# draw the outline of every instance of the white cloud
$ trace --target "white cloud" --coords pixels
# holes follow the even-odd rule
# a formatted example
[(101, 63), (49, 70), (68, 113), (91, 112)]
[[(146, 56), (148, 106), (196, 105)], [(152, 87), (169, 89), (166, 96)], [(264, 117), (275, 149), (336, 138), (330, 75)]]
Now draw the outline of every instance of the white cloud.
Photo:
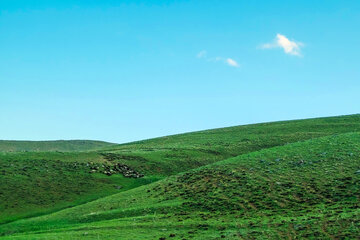
[(229, 66), (235, 67), (239, 67), (239, 64), (234, 60), (230, 58), (227, 58), (226, 61)]
[(197, 58), (203, 58), (207, 56), (207, 51), (203, 50), (201, 51), (197, 54)]
[(232, 67), (236, 67), (237, 68), (241, 66), (233, 59), (231, 58), (226, 58), (218, 56), (216, 57), (208, 57), (207, 55), (207, 51), (203, 50), (204, 51), (200, 51), (196, 56), (198, 58), (205, 59), (206, 61), (213, 62), (222, 62)]
[(286, 36), (280, 34), (276, 34), (276, 39), (271, 43), (262, 44), (260, 47), (262, 49), (282, 48), (283, 48), (284, 52), (287, 54), (298, 56), (301, 56), (301, 48), (303, 47), (303, 43), (289, 40)]

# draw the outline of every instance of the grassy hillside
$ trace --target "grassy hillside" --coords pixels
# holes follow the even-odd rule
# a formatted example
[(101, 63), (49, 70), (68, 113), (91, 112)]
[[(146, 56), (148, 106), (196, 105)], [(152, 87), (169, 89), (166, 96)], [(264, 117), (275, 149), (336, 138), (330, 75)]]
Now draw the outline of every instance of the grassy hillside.
[(320, 138), (252, 152), (172, 176), (163, 180), (75, 207), (44, 216), (18, 221), (0, 226), (0, 231), (4, 239), (83, 239), (219, 239), (223, 238), (231, 239), (354, 239), (360, 235), (360, 133), (349, 133)]
[(147, 174), (151, 174), (167, 176), (239, 155), (263, 149), (309, 139), (336, 134), (358, 131), (360, 131), (360, 115), (346, 116), (275, 122), (232, 127), (209, 130), (169, 136), (126, 144), (111, 146), (101, 152), (109, 154), (109, 159), (115, 162), (120, 162), (129, 165), (138, 170)]
[(63, 151), (61, 152), (70, 151), (85, 151), (99, 149), (107, 146), (114, 145), (111, 143), (101, 141), (79, 140), (69, 140), (47, 141), (18, 141), (0, 140), (0, 152), (11, 152), (34, 151), (40, 152), (49, 151)]
[[(53, 160), (55, 153), (42, 153), (43, 158), (20, 158), (18, 154), (0, 154), (0, 223), (6, 222), (21, 218), (42, 214), (83, 203), (126, 190), (158, 180), (159, 179), (149, 176), (140, 179), (126, 178), (122, 174), (117, 174), (110, 177), (101, 173), (90, 174), (88, 163), (81, 161), (81, 157), (86, 154), (73, 154), (68, 153), (63, 155), (70, 155), (73, 161)], [(76, 161), (76, 156), (79, 156), (80, 161)]]
[[(181, 217), (183, 209), (198, 209), (211, 215), (211, 210), (204, 208), (203, 204), (229, 212), (239, 212), (237, 208), (229, 208), (236, 202), (216, 202), (220, 199), (238, 199), (243, 193), (238, 196), (226, 195), (222, 193), (218, 199), (213, 199), (217, 191), (222, 191), (217, 181), (223, 181), (211, 176), (217, 176), (218, 172), (204, 172), (197, 168), (218, 162), (220, 165), (211, 165), (211, 169), (217, 169), (221, 164), (230, 165), (224, 159), (239, 159), (250, 154), (246, 165), (255, 167), (242, 170), (234, 168), (235, 180), (231, 177), (225, 179), (235, 184), (230, 186), (228, 182), (220, 183), (235, 189), (239, 187), (237, 182), (243, 173), (257, 176), (254, 170), (260, 167), (271, 172), (274, 164), (264, 159), (253, 161), (253, 154), (263, 151), (278, 151), (276, 147), (283, 151), (305, 140), (314, 139), (329, 136), (326, 141), (321, 143), (321, 148), (332, 147), (338, 137), (352, 139), (344, 143), (344, 147), (352, 146), (356, 147), (357, 135), (336, 135), (360, 131), (360, 115), (267, 123), (233, 127), (183, 134), (118, 145), (106, 146), (98, 150), (69, 152), (61, 151), (35, 152), (0, 152), (0, 222), (3, 233), (11, 233), (10, 228), (17, 232), (20, 220), (9, 224), (17, 219), (43, 215), (45, 219), (53, 215), (44, 215), (66, 208), (78, 205), (121, 192), (125, 192), (114, 196), (114, 201), (123, 201), (124, 205), (116, 205), (118, 210), (98, 215), (96, 211), (91, 213), (91, 221), (84, 220), (87, 224), (102, 224), (102, 220), (110, 220), (105, 225), (113, 220), (118, 229), (127, 228), (130, 220), (148, 218), (158, 222), (165, 229), (167, 224), (174, 224), (175, 218), (185, 223), (185, 217)], [(43, 227), (59, 227), (59, 222), (68, 223), (73, 227), (83, 222), (83, 220), (71, 220), (69, 215), (67, 219), (42, 222)], [(135, 178), (124, 177), (118, 167), (124, 165), (137, 173), (146, 175), (145, 177)], [(289, 157), (305, 162), (311, 142), (296, 150), (298, 155)], [(289, 189), (289, 194), (295, 190), (275, 178), (270, 192), (280, 186)], [(205, 216), (199, 215), (190, 215), (186, 217), (191, 224), (200, 223)], [(161, 209), (178, 215), (171, 216), (168, 223), (165, 216), (158, 218)], [(260, 208), (253, 202), (239, 203), (247, 210)], [(273, 179), (259, 171), (258, 185), (267, 184), (259, 179)], [(249, 192), (253, 192), (252, 181), (240, 187)], [(289, 160), (282, 157), (280, 153), (272, 160), (282, 163)], [(196, 168), (196, 175), (176, 175)], [(225, 222), (234, 221), (234, 216), (229, 213), (229, 217), (220, 216)], [(158, 237), (159, 228), (154, 225), (154, 229), (148, 229), (144, 232), (152, 232)], [(147, 184), (174, 175), (178, 177), (164, 180), (153, 185)], [(356, 151), (351, 151), (348, 160), (356, 161)], [(327, 150), (322, 150), (326, 160), (338, 153), (334, 152), (329, 156)], [(260, 218), (266, 213), (262, 211), (260, 215), (251, 215), (251, 219)], [(299, 172), (291, 173), (303, 177), (302, 168), (298, 168)], [(203, 186), (199, 194), (193, 189), (198, 186)], [(147, 220), (143, 223), (149, 228), (152, 224)], [(119, 216), (124, 222), (124, 226), (118, 223)], [(281, 171), (279, 176), (291, 177)], [(104, 229), (101, 235), (102, 240), (107, 233)], [(327, 202), (323, 202), (324, 209), (327, 209)], [(310, 170), (314, 165), (305, 165)], [(263, 192), (259, 192), (258, 196), (264, 197)], [(180, 202), (187, 198), (189, 203)], [(278, 204), (284, 204), (277, 197)], [(143, 217), (145, 208), (148, 214)], [(61, 236), (65, 237), (68, 232), (64, 232)], [(173, 184), (163, 188), (166, 183)], [(341, 153), (340, 159), (347, 154)], [(205, 179), (209, 179), (209, 182), (201, 182)], [(302, 197), (294, 193), (296, 198)], [(309, 154), (309, 159), (315, 157)], [(291, 172), (284, 167), (284, 171)], [(54, 240), (59, 236), (54, 235)], [(143, 199), (143, 203), (137, 201)]]

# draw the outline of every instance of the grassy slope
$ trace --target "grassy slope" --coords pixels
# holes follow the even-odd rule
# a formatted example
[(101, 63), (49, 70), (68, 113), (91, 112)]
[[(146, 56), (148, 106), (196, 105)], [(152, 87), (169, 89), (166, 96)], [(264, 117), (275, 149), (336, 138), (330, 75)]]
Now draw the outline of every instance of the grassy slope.
[[(4, 153), (0, 154), (0, 222), (11, 221), (23, 217), (33, 216), (55, 211), (65, 207), (72, 206), (118, 192), (115, 186), (120, 185), (125, 186), (121, 191), (145, 184), (161, 178), (219, 161), (235, 156), (271, 147), (313, 138), (340, 133), (360, 131), (360, 115), (346, 116), (281, 122), (258, 124), (211, 130), (171, 136), (132, 143), (107, 147), (101, 151), (83, 152), (36, 152)], [(147, 176), (145, 179), (125, 179), (116, 174), (110, 177), (100, 174), (89, 174), (86, 162), (111, 163), (121, 162), (131, 166)], [(102, 155), (111, 153), (111, 158), (107, 159)]]
[(54, 211), (73, 206), (136, 187), (158, 180), (157, 178), (149, 177), (138, 179), (126, 178), (119, 174), (109, 177), (103, 174), (89, 174), (89, 169), (85, 163), (73, 163), (43, 159), (31, 160), (10, 160), (6, 158), (2, 158), (0, 162), (0, 169), (7, 169), (1, 170), (0, 199), (0, 223), (6, 222), (25, 217), (48, 213)]
[(101, 141), (79, 140), (69, 140), (47, 141), (18, 141), (0, 140), (0, 152), (4, 152), (39, 151), (63, 151), (61, 152), (68, 151), (86, 151), (90, 150), (99, 149), (107, 146), (114, 145), (111, 143)]
[(116, 159), (115, 161), (127, 164), (138, 170), (147, 174), (151, 174), (167, 176), (239, 155), (255, 151), (262, 149), (329, 135), (356, 131), (360, 131), (360, 115), (351, 115), (347, 116), (276, 122), (240, 126), (209, 130), (176, 135), (108, 147), (103, 152), (113, 153)]
[(295, 143), (245, 154), (167, 178), (163, 180), (75, 207), (44, 216), (15, 222), (0, 226), (0, 234), (15, 234), (3, 237), (6, 239), (59, 239), (83, 239), (158, 239), (163, 237), (167, 239), (274, 239), (281, 238), (346, 239), (354, 239), (360, 235), (360, 212), (359, 208), (360, 190), (360, 133), (348, 133)]
[[(158, 180), (159, 178), (149, 176), (139, 179), (126, 178), (119, 174), (110, 177), (100, 173), (94, 174), (89, 174), (88, 162), (101, 163), (107, 163), (98, 153), (94, 152), (8, 152), (0, 153), (0, 223), (12, 221), (16, 219), (43, 214), (73, 206), (126, 190)], [(122, 189), (118, 189), (120, 185)]]

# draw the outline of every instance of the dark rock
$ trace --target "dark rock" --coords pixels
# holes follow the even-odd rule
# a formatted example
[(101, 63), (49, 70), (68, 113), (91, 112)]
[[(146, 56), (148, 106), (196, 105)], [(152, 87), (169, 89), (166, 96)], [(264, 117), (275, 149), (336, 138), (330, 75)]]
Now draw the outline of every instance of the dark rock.
[[(102, 164), (101, 166), (103, 170), (102, 173), (106, 175), (110, 176), (113, 174), (121, 174), (125, 177), (134, 178), (139, 178), (144, 177), (144, 175), (139, 173), (128, 166), (124, 164), (118, 163), (114, 165), (106, 165)], [(99, 170), (99, 166), (93, 165), (93, 163), (90, 164), (88, 163), (85, 164), (90, 168), (90, 173), (94, 173), (98, 171), (96, 170)]]

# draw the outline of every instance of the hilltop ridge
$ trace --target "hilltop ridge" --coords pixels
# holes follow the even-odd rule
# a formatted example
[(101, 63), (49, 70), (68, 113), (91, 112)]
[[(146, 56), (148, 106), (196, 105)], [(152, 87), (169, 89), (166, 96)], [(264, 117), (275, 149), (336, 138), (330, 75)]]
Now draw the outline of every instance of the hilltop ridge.
[(114, 145), (114, 143), (110, 143), (102, 141), (84, 140), (65, 140), (43, 141), (30, 141), (8, 140), (0, 140), (0, 152), (19, 152), (32, 151), (39, 152), (60, 151), (64, 152), (77, 151), (86, 151), (99, 149), (104, 147)]

